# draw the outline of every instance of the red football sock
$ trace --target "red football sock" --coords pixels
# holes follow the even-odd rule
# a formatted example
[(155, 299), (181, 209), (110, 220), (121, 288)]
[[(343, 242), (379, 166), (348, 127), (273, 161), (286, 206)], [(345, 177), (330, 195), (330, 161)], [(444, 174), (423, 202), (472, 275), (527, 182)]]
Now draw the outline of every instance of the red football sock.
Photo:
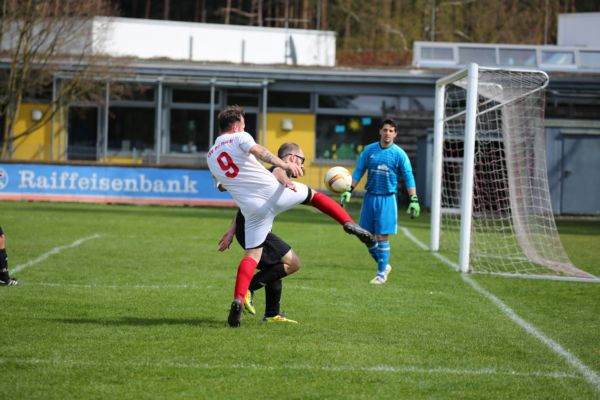
[(347, 212), (336, 202), (326, 195), (319, 192), (314, 192), (314, 195), (311, 201), (311, 205), (318, 209), (322, 212), (330, 216), (341, 224), (343, 225), (347, 222), (354, 222)]
[(235, 286), (234, 295), (234, 299), (238, 299), (243, 300), (255, 271), (257, 266), (257, 262), (253, 258), (249, 257), (244, 257), (241, 261), (238, 268)]

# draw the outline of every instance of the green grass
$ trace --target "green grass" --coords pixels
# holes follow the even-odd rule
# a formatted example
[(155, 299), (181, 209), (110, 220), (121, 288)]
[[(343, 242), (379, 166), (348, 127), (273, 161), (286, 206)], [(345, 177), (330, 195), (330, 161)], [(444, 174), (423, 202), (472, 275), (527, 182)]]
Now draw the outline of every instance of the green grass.
[[(76, 399), (214, 398), (465, 399), (598, 399), (600, 388), (540, 341), (523, 330), (454, 271), (400, 233), (391, 239), (393, 272), (383, 288), (368, 285), (376, 268), (363, 245), (326, 217), (303, 206), (279, 216), (273, 230), (292, 244), (304, 263), (299, 273), (284, 279), (283, 310), (300, 325), (266, 325), (257, 317), (243, 316), (241, 329), (227, 328), (226, 321), (237, 264), (243, 252), (236, 245), (224, 253), (217, 252), (217, 243), (233, 216), (233, 209), (0, 202), (0, 222), (7, 235), (11, 270), (58, 248), (95, 234), (101, 235), (52, 255), (15, 273), (23, 285), (0, 289), (0, 336), (3, 340), (0, 356), (0, 399)], [(472, 275), (473, 280), (578, 359), (597, 376), (600, 372), (600, 284), (517, 279)], [(575, 265), (600, 277), (600, 221), (558, 221), (561, 238)], [(412, 221), (403, 217), (399, 223), (424, 242), (428, 241), (428, 215)], [(260, 314), (264, 308), (264, 293), (258, 291), (254, 300)], [(350, 212), (357, 218), (356, 205)]]

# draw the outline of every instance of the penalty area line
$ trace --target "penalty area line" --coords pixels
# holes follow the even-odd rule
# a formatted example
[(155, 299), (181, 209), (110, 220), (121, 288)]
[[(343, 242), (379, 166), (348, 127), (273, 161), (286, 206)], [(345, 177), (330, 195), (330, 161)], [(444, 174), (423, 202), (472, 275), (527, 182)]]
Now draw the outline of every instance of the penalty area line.
[(261, 370), (265, 371), (300, 370), (347, 373), (348, 372), (363, 372), (409, 374), (409, 373), (426, 375), (441, 374), (468, 375), (500, 375), (520, 377), (543, 377), (557, 379), (583, 379), (580, 375), (567, 373), (559, 371), (527, 371), (527, 372), (494, 368), (469, 369), (440, 367), (436, 368), (428, 368), (406, 365), (402, 366), (378, 365), (368, 367), (352, 366), (336, 366), (332, 365), (322, 366), (301, 364), (271, 365), (253, 364), (215, 364), (189, 361), (149, 360), (135, 361), (101, 362), (86, 360), (79, 360), (55, 358), (51, 359), (25, 358), (0, 358), (0, 365), (11, 363), (26, 365), (63, 365), (87, 367), (111, 367), (115, 366), (133, 368), (170, 368), (204, 370), (213, 370), (217, 369), (228, 370)]
[(13, 274), (23, 270), (26, 268), (41, 262), (45, 260), (49, 257), (56, 254), (60, 253), (64, 250), (80, 246), (80, 245), (89, 240), (94, 239), (101, 237), (101, 234), (93, 234), (93, 235), (81, 238), (76, 240), (72, 243), (67, 245), (59, 246), (53, 248), (47, 252), (43, 254), (37, 258), (16, 266), (11, 270), (11, 274)]
[[(494, 295), (487, 291), (466, 274), (461, 273), (461, 277), (465, 281), (477, 292), (486, 298), (494, 304), (511, 320), (545, 345), (551, 350), (562, 358), (575, 369), (580, 372), (586, 381), (593, 385), (598, 392), (600, 392), (600, 376), (594, 371), (582, 362), (574, 355), (540, 331), (533, 325), (519, 316), (507, 305)], [(428, 247), (411, 233), (406, 227), (400, 227), (405, 236), (422, 249), (429, 251)], [(439, 259), (451, 267), (457, 270), (459, 269), (457, 264), (436, 253), (431, 253)]]

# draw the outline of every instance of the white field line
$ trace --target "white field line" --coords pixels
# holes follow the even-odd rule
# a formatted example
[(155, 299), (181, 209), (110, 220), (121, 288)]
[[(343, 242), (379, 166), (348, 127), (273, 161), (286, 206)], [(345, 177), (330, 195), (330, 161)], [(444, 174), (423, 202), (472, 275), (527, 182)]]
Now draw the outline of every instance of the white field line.
[[(596, 390), (600, 392), (600, 376), (594, 371), (583, 363), (578, 358), (541, 332), (533, 325), (519, 316), (509, 307), (498, 298), (483, 288), (466, 274), (461, 274), (462, 278), (473, 287), (473, 289), (492, 302), (505, 314), (514, 322), (534, 337), (540, 341), (555, 353), (561, 357), (582, 374), (585, 379), (594, 386)], [(416, 244), (423, 249), (428, 250), (428, 247), (413, 235), (410, 232), (407, 228), (401, 227), (402, 232), (411, 240)], [(439, 256), (438, 258), (455, 269), (458, 269), (456, 264), (450, 261), (444, 261), (445, 257)], [(438, 253), (432, 253), (434, 256)]]
[[(99, 284), (79, 284), (63, 283), (41, 282), (27, 282), (26, 286), (41, 286), (53, 288), (93, 289), (145, 289), (149, 290), (160, 289), (210, 289), (219, 288), (223, 286), (217, 285), (179, 284), (127, 284), (121, 285)], [(286, 285), (286, 288), (324, 292), (336, 292), (337, 288), (316, 288), (308, 286), (294, 285)]]
[(304, 370), (330, 372), (339, 372), (343, 373), (352, 372), (398, 373), (402, 374), (409, 373), (429, 375), (438, 374), (473, 375), (502, 375), (522, 377), (542, 377), (558, 379), (582, 379), (580, 375), (566, 373), (558, 371), (530, 371), (524, 372), (512, 370), (505, 370), (494, 368), (467, 369), (457, 368), (426, 368), (414, 366), (401, 366), (379, 365), (368, 367), (340, 366), (320, 366), (300, 364), (273, 365), (249, 364), (217, 364), (161, 360), (149, 360), (137, 362), (130, 362), (121, 360), (113, 362), (99, 362), (83, 360), (63, 359), (58, 358), (50, 359), (24, 358), (0, 358), (0, 364), (14, 363), (18, 364), (35, 365), (44, 364), (78, 366), (101, 367), (111, 366), (141, 368), (168, 368), (210, 370), (218, 369), (231, 370), (262, 370), (269, 371), (292, 370)]
[(43, 254), (37, 258), (29, 261), (23, 264), (18, 265), (11, 269), (11, 275), (18, 272), (28, 267), (36, 264), (45, 260), (52, 255), (57, 254), (64, 250), (80, 246), (83, 243), (88, 240), (99, 238), (102, 235), (98, 234), (93, 234), (93, 235), (75, 240), (73, 243), (66, 245), (58, 246)]

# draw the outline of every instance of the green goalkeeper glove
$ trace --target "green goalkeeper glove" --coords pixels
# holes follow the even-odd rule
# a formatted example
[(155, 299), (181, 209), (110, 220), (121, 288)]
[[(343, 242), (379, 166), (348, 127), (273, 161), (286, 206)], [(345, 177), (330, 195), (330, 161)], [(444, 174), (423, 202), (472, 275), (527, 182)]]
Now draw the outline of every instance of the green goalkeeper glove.
[(419, 204), (417, 195), (416, 194), (410, 196), (410, 202), (407, 210), (407, 214), (409, 214), (411, 219), (413, 219), (419, 217), (420, 213), (420, 206)]
[(354, 188), (351, 185), (350, 190), (343, 192), (340, 197), (340, 204), (342, 207), (349, 202), (351, 198), (351, 194)]

